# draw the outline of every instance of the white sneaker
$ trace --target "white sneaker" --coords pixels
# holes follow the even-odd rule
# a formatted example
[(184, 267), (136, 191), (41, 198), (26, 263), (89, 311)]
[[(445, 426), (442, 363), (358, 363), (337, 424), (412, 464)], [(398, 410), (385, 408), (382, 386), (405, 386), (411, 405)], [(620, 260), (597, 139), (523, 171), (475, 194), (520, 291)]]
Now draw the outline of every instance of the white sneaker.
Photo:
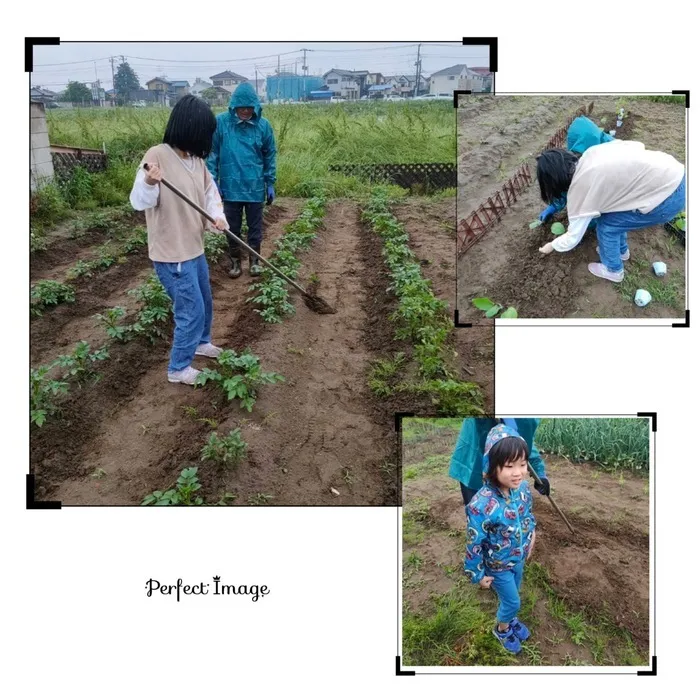
[(202, 372), (190, 366), (182, 370), (175, 372), (168, 372), (168, 381), (172, 383), (180, 383), (188, 385), (194, 385), (198, 376)]
[[(630, 258), (630, 252), (629, 247), (627, 251), (624, 255), (621, 255), (621, 260), (624, 261), (628, 261)], [(600, 254), (600, 250), (598, 246), (596, 248), (596, 252), (599, 256)]]
[(203, 343), (198, 346), (195, 352), (195, 355), (198, 355), (212, 358), (216, 358), (222, 353), (223, 349), (214, 345), (211, 343)]
[(589, 271), (595, 276), (617, 283), (622, 282), (624, 278), (624, 269), (617, 273), (609, 271), (606, 266), (601, 263), (590, 263), (588, 266)]

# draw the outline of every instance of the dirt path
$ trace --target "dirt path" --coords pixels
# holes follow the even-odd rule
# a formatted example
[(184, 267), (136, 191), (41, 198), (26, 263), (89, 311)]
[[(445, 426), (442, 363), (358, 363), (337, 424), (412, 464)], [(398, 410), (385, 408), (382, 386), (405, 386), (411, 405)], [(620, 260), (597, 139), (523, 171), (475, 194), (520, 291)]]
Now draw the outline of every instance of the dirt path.
[(358, 249), (363, 233), (358, 224), (357, 205), (341, 200), (328, 203), (323, 228), (309, 253), (304, 256), (299, 278), (306, 281), (312, 273), (320, 278), (320, 294), (338, 310), (335, 315), (316, 315), (295, 297), (296, 315), (274, 329), (266, 329), (254, 348), (265, 364), (284, 375), (288, 381), (261, 397), (249, 421), (242, 426), (242, 433), (249, 446), (248, 462), (222, 480), (222, 487), (239, 495), (237, 503), (245, 503), (258, 492), (272, 496), (271, 504), (376, 505), (389, 502), (394, 475), (381, 469), (393, 453), (393, 423), (384, 424), (376, 420), (372, 405), (374, 401), (367, 388), (367, 365), (373, 357), (362, 341), (368, 318), (362, 308), (364, 296), (371, 293), (366, 282), (365, 266), (372, 263), (362, 258)]
[[(552, 614), (543, 590), (528, 584), (537, 574), (537, 564), (546, 570), (551, 587), (574, 614), (583, 611), (592, 621), (603, 617), (629, 633), (640, 655), (644, 656), (649, 647), (649, 501), (647, 480), (629, 475), (621, 479), (600, 471), (594, 465), (570, 463), (562, 458), (545, 455), (553, 487), (552, 494), (573, 525), (577, 535), (570, 534), (546, 499), (533, 492), (538, 525), (536, 546), (531, 565), (526, 570), (526, 585), (523, 590), (523, 615), (532, 627), (540, 665), (560, 665), (566, 663), (597, 664), (591, 643), (575, 643), (567, 624)], [(446, 475), (451, 448), (447, 445), (429, 450), (446, 455), (433, 457), (435, 470), (404, 482), (404, 577), (403, 596), (405, 608), (413, 614), (431, 615), (433, 596), (463, 590), (465, 595), (474, 596), (489, 615), (495, 613), (496, 603), (492, 593), (463, 586), (462, 562), (464, 554), (465, 511), (458, 485)], [(512, 660), (516, 663), (535, 663), (526, 654)], [(419, 569), (405, 568), (412, 561), (422, 562)], [(410, 460), (424, 461), (425, 454), (416, 454)], [(404, 461), (404, 473), (411, 467)]]
[[(405, 226), (410, 238), (409, 245), (423, 265), (423, 275), (431, 280), (435, 294), (449, 304), (450, 317), (454, 316), (456, 296), (455, 269), (455, 255), (456, 245), (454, 200), (452, 198), (438, 201), (422, 198), (412, 200), (395, 208), (395, 215)], [(487, 413), (494, 410), (494, 322), (488, 322), (472, 328), (455, 329), (455, 348), (459, 357), (457, 364), (460, 371), (460, 378), (465, 381), (474, 382), (480, 386), (484, 395), (484, 409)]]
[[(136, 341), (123, 345), (113, 345), (104, 368), (104, 378), (96, 387), (83, 389), (68, 400), (62, 417), (32, 433), (32, 464), (35, 470), (39, 496), (59, 499), (66, 504), (138, 504), (147, 493), (173, 482), (186, 460), (198, 461), (198, 454), (209, 430), (204, 422), (187, 417), (184, 408), (191, 405), (202, 417), (216, 413), (210, 393), (167, 383), (165, 377), (169, 345), (163, 342), (155, 346)], [(232, 282), (226, 275), (226, 264), (210, 265), (214, 302), (214, 341), (223, 344), (234, 334), (233, 326), (248, 294), (249, 277)], [(110, 290), (98, 298), (84, 296), (85, 302), (54, 310), (67, 317), (62, 325), (39, 336), (40, 344), (47, 345), (68, 322), (82, 323), (87, 315), (103, 310), (119, 291), (107, 281), (115, 276), (124, 289), (133, 287), (137, 281), (125, 274), (126, 264), (106, 271), (96, 282), (98, 289)], [(262, 253), (270, 253), (275, 239), (282, 234), (284, 225), (298, 215), (299, 205), (295, 200), (280, 201), (268, 214), (268, 225)], [(207, 366), (205, 358), (197, 358), (194, 366)]]
[[(458, 305), (461, 320), (483, 321), (483, 314), (473, 307), (472, 298), (485, 296), (505, 306), (515, 306), (520, 316), (527, 318), (678, 318), (684, 316), (685, 248), (658, 226), (632, 232), (629, 237), (632, 259), (626, 266), (626, 281), (619, 286), (591, 276), (587, 268), (588, 263), (598, 261), (595, 233), (588, 232), (579, 246), (569, 253), (542, 256), (537, 249), (552, 238), (549, 225), (530, 230), (527, 225), (535, 219), (543, 207), (535, 181), (497, 225), (458, 260)], [(488, 188), (497, 189), (502, 181), (499, 173), (512, 174), (512, 160), (526, 151), (535, 154), (566, 120), (563, 116), (557, 123), (546, 121), (544, 131), (532, 136), (514, 134), (509, 147), (504, 138), (493, 136), (491, 122), (473, 122), (461, 132), (471, 144), (480, 128), (487, 145), (495, 138), (497, 145), (465, 147), (461, 162), (466, 170), (477, 167), (467, 178), (457, 198), (462, 217), (488, 195)], [(631, 101), (626, 104), (627, 118), (617, 137), (642, 140), (648, 148), (664, 150), (683, 159), (685, 134), (683, 106)], [(591, 118), (610, 129), (619, 103), (612, 97), (581, 97), (573, 104), (566, 102), (565, 116), (592, 100), (595, 105)], [(520, 126), (528, 121), (517, 121), (523, 108), (520, 102), (504, 103), (499, 118)], [(651, 289), (656, 301), (642, 309), (632, 303), (631, 298), (638, 287)], [(670, 272), (663, 280), (653, 277), (650, 264), (658, 259), (667, 263)], [(495, 148), (508, 167), (499, 171), (498, 158), (486, 159), (481, 151)], [(527, 160), (535, 173), (534, 157)], [(556, 218), (567, 223), (564, 213)]]

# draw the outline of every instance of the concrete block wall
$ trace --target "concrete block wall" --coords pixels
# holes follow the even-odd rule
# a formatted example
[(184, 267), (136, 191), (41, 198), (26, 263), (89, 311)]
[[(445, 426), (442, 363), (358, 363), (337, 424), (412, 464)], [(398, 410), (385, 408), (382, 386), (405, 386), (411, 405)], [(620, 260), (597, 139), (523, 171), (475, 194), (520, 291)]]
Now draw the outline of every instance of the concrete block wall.
[(49, 141), (45, 110), (43, 103), (32, 102), (30, 106), (31, 112), (30, 127), (31, 147), (31, 187), (32, 191), (49, 181), (53, 180), (54, 174), (53, 164)]

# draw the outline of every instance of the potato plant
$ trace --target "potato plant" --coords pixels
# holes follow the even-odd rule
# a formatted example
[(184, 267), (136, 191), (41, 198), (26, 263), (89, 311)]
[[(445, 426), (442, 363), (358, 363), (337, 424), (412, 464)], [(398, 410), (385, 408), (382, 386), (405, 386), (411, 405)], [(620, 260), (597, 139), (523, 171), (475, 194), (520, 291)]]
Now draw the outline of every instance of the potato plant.
[(264, 372), (261, 367), (259, 358), (247, 349), (239, 355), (234, 350), (224, 350), (217, 359), (217, 369), (205, 368), (197, 378), (197, 384), (202, 386), (211, 381), (218, 385), (225, 393), (229, 402), (238, 398), (241, 408), (251, 412), (256, 400), (258, 387), (268, 384), (272, 384), (285, 381), (283, 376), (274, 372)]
[[(285, 235), (277, 241), (275, 250), (269, 261), (290, 278), (296, 279), (301, 263), (297, 256), (298, 251), (308, 249), (316, 236), (316, 232), (321, 226), (325, 209), (325, 197), (321, 195), (312, 198), (308, 201), (299, 217), (287, 226)], [(256, 310), (267, 323), (280, 323), (285, 317), (294, 313), (294, 307), (289, 301), (289, 293), (286, 283), (273, 273), (269, 268), (263, 267), (260, 281), (250, 286), (250, 291), (257, 294), (249, 299), (260, 307)]]
[(68, 382), (59, 381), (51, 377), (50, 372), (53, 365), (44, 365), (30, 370), (30, 422), (40, 427), (45, 423), (47, 417), (56, 413), (57, 407), (54, 402), (55, 398), (60, 395), (68, 394)]
[(42, 280), (31, 286), (30, 313), (33, 316), (41, 316), (44, 310), (50, 307), (66, 302), (71, 303), (75, 301), (75, 289), (71, 286), (52, 280)]
[(513, 307), (509, 307), (504, 310), (503, 306), (494, 302), (487, 298), (483, 297), (481, 298), (477, 298), (472, 300), (473, 305), (478, 309), (484, 312), (486, 318), (492, 318), (496, 316), (500, 313), (500, 318), (518, 318), (517, 310)]
[(216, 431), (210, 433), (208, 440), (201, 451), (201, 459), (218, 463), (228, 467), (232, 467), (238, 465), (245, 456), (247, 451), (247, 444), (241, 437), (240, 429), (237, 428), (229, 432), (228, 436), (219, 437)]
[(85, 341), (79, 341), (76, 345), (72, 353), (59, 356), (54, 365), (63, 369), (63, 379), (75, 379), (80, 387), (83, 382), (90, 381), (96, 383), (102, 377), (93, 367), (94, 363), (107, 359), (109, 355), (107, 348), (103, 347), (91, 352), (90, 344)]
[(144, 498), (141, 505), (155, 505), (159, 506), (176, 505), (202, 505), (204, 502), (202, 498), (195, 494), (202, 488), (197, 475), (198, 467), (190, 467), (182, 470), (182, 471), (176, 482), (175, 487), (166, 491), (155, 491)]

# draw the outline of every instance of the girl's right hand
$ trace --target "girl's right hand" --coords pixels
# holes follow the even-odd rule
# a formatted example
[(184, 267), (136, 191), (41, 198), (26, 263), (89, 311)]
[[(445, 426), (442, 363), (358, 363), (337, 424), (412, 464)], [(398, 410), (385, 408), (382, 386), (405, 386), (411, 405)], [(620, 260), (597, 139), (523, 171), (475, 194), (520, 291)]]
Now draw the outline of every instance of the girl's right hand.
[(491, 587), (491, 584), (494, 579), (494, 577), (489, 576), (485, 576), (480, 580), (479, 585), (482, 588), (487, 589)]
[(149, 163), (148, 165), (148, 169), (146, 170), (145, 181), (148, 185), (155, 185), (159, 183), (162, 178), (162, 174), (158, 165)]

